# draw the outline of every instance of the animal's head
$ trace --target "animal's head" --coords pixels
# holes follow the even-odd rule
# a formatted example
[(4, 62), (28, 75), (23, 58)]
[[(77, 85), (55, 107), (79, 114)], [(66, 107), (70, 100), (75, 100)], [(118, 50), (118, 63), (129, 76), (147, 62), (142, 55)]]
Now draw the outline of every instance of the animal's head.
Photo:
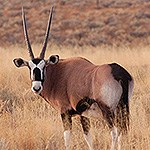
[(41, 50), (40, 56), (35, 58), (31, 47), (28, 35), (26, 21), (25, 14), (22, 8), (23, 25), (25, 38), (27, 45), (28, 51), (31, 59), (28, 61), (25, 60), (21, 58), (17, 58), (13, 60), (14, 64), (18, 67), (22, 67), (27, 66), (29, 68), (30, 72), (30, 77), (32, 84), (32, 91), (36, 94), (40, 94), (43, 88), (43, 84), (45, 77), (45, 67), (49, 64), (56, 65), (54, 64), (58, 63), (59, 59), (58, 55), (54, 55), (50, 56), (48, 60), (45, 60), (44, 58), (47, 45), (49, 34), (51, 24), (52, 20), (53, 8), (52, 9), (49, 17), (48, 26), (47, 24), (47, 29), (43, 46), (42, 51)]

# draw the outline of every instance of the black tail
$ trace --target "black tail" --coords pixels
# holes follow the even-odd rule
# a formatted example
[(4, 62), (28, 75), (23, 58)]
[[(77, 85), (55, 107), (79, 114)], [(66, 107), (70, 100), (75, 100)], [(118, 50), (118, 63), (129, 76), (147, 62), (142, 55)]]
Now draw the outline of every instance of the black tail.
[(124, 68), (119, 65), (115, 63), (111, 64), (110, 65), (112, 69), (112, 73), (116, 81), (117, 80), (120, 84), (121, 82), (122, 90), (123, 90), (122, 95), (117, 107), (116, 112), (115, 123), (117, 127), (126, 132), (128, 130), (129, 126), (129, 114), (130, 116), (129, 107), (129, 98), (128, 94), (129, 90), (129, 84), (131, 80), (132, 82), (132, 78), (131, 76)]

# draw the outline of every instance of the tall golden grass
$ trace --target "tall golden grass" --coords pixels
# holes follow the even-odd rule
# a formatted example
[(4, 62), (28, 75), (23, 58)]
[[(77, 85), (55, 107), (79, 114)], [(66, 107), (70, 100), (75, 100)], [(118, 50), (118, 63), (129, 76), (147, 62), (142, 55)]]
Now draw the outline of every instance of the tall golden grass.
[[(38, 96), (35, 96), (30, 90), (29, 72), (27, 68), (18, 69), (13, 65), (12, 60), (17, 57), (21, 57), (28, 60), (28, 54), (26, 49), (15, 46), (11, 46), (7, 48), (0, 48), (0, 123), (0, 150), (44, 150), (48, 149), (53, 150), (64, 150), (63, 131), (60, 115), (42, 99)], [(128, 135), (124, 136), (122, 144), (124, 150), (149, 150), (150, 148), (150, 94), (150, 60), (149, 51), (150, 47), (129, 48), (99, 47), (95, 48), (91, 47), (78, 48), (64, 47), (60, 47), (52, 46), (53, 51), (47, 51), (46, 57), (52, 54), (59, 54), (61, 58), (64, 58), (76, 56), (80, 56), (85, 57), (96, 64), (100, 64), (116, 62), (125, 67), (132, 75), (135, 81), (135, 86), (133, 96), (130, 102), (131, 118), (130, 128)], [(104, 125), (102, 120), (91, 120), (92, 124), (92, 130), (95, 150), (99, 150), (101, 149), (106, 150), (110, 148), (111, 137), (108, 128)], [(78, 117), (73, 119), (73, 134), (71, 146), (71, 150), (86, 150), (88, 148), (83, 138), (82, 129)], [(35, 52), (37, 55), (38, 53), (39, 46), (34, 46)]]

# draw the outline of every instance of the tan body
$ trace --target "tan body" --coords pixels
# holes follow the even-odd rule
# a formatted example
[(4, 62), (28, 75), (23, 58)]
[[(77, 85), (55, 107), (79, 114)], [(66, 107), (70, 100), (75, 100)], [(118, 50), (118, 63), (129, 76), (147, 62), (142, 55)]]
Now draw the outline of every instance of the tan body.
[(120, 98), (116, 99), (115, 103), (113, 98), (111, 103), (108, 98), (106, 100), (108, 93), (103, 92), (102, 88), (106, 88), (103, 86), (107, 86), (106, 83), (111, 84), (108, 86), (114, 86), (116, 87), (114, 93), (116, 92), (120, 97), (121, 95), (121, 85), (116, 81), (111, 73), (111, 67), (107, 64), (99, 66), (93, 64), (87, 60), (82, 58), (71, 58), (69, 59), (65, 59), (61, 60), (55, 65), (48, 65), (46, 68), (46, 75), (45, 80), (43, 84), (43, 90), (41, 94), (54, 108), (62, 113), (63, 113), (69, 109), (73, 108), (75, 110), (78, 103), (82, 98), (87, 97), (94, 99), (99, 103), (101, 103), (101, 102), (105, 104), (109, 107), (113, 109), (117, 104)]

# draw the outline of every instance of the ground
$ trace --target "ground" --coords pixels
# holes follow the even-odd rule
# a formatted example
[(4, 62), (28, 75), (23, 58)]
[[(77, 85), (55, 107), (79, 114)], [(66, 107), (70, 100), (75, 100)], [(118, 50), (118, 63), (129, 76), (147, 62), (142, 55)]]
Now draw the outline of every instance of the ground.
[[(24, 149), (32, 150), (46, 150), (47, 147), (51, 150), (64, 150), (63, 129), (60, 114), (42, 99), (38, 96), (34, 95), (31, 90), (31, 86), (29, 76), (29, 72), (28, 68), (16, 68), (12, 62), (13, 58), (20, 57), (29, 60), (28, 51), (18, 46), (12, 46), (7, 48), (0, 48), (1, 55), (0, 56), (0, 105), (0, 110), (1, 114), (0, 119), (0, 150), (26, 150)], [(124, 48), (102, 47), (90, 48), (92, 47), (87, 47), (76, 49), (66, 47), (60, 48), (56, 47), (51, 51), (47, 49), (46, 58), (50, 55), (55, 54), (59, 54), (61, 59), (76, 56), (81, 56), (86, 58), (96, 64), (102, 64), (116, 62), (125, 67), (130, 72), (134, 79), (135, 86), (132, 98), (130, 100), (130, 129), (127, 135), (124, 136), (122, 144), (124, 150), (149, 150), (150, 144), (150, 122), (149, 118), (150, 114), (150, 78), (149, 74), (150, 70), (149, 51), (149, 47), (130, 48), (128, 47)], [(92, 119), (92, 133), (95, 150), (109, 150), (111, 139), (110, 132), (104, 120), (96, 120)], [(78, 117), (73, 119), (73, 135), (71, 145), (71, 150), (87, 150), (87, 145), (83, 137), (83, 132)], [(39, 47), (38, 45), (33, 47), (35, 49)], [(35, 52), (39, 54), (39, 51)]]

